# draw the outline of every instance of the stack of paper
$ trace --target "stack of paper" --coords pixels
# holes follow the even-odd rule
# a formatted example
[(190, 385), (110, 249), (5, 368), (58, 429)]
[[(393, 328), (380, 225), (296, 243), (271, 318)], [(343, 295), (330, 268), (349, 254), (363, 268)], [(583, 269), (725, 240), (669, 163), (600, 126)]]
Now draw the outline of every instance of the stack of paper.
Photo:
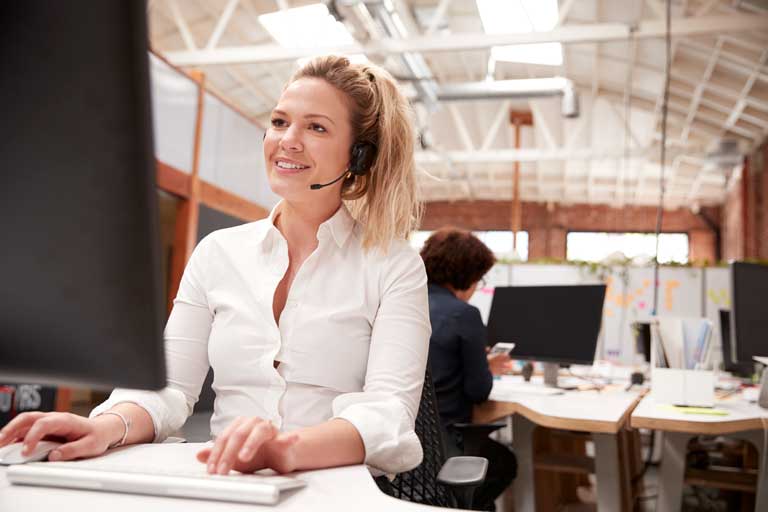
[(692, 317), (659, 317), (652, 325), (652, 340), (655, 353), (655, 366), (682, 369), (705, 369), (710, 365), (712, 348), (710, 343), (712, 331), (712, 322), (706, 318)]

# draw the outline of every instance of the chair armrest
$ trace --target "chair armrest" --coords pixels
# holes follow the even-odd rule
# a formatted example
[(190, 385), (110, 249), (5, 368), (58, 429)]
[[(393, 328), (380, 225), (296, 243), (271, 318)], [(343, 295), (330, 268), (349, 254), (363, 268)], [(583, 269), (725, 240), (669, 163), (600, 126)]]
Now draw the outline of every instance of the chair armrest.
[(458, 456), (447, 459), (441, 468), (437, 476), (437, 481), (450, 487), (455, 487), (478, 486), (484, 482), (488, 466), (488, 460), (482, 457), (464, 456)]

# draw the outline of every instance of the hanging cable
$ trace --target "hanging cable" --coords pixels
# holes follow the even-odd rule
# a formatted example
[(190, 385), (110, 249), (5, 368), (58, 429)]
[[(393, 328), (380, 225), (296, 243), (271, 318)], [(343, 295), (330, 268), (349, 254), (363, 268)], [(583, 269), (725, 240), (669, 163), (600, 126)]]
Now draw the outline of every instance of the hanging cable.
[[(652, 315), (656, 316), (658, 312), (659, 268), (658, 256), (659, 252), (659, 241), (663, 219), (663, 206), (665, 187), (666, 134), (667, 130), (667, 117), (669, 93), (671, 60), (671, 0), (666, 0), (665, 61), (665, 70), (664, 93), (662, 103), (662, 121), (661, 132), (659, 198), (657, 213), (655, 233), (654, 277), (653, 288), (653, 306)], [(649, 448), (643, 470), (634, 478), (639, 479), (643, 477), (652, 463), (655, 442), (655, 432), (651, 429)]]
[(657, 212), (655, 234), (654, 276), (653, 291), (653, 308), (652, 315), (656, 316), (658, 312), (659, 274), (659, 241), (662, 227), (663, 217), (663, 208), (665, 188), (665, 170), (666, 148), (667, 118), (669, 95), (671, 60), (671, 0), (666, 0), (665, 61), (665, 73), (664, 92), (662, 104), (661, 142), (660, 157), (659, 201)]

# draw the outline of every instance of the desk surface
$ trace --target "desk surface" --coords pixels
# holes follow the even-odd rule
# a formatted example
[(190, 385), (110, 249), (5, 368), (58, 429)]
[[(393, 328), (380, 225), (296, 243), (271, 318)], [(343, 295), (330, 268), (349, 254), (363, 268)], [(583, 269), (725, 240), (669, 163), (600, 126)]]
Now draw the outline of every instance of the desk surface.
[(763, 429), (768, 425), (768, 410), (762, 408), (756, 404), (745, 401), (738, 395), (716, 401), (715, 408), (729, 411), (729, 415), (718, 415), (688, 414), (659, 404), (649, 395), (643, 398), (632, 413), (630, 422), (632, 428), (645, 428), (665, 431), (715, 435)]
[(623, 427), (631, 412), (642, 396), (640, 392), (626, 392), (619, 390), (587, 391), (568, 391), (563, 394), (550, 396), (508, 392), (504, 388), (506, 383), (515, 384), (522, 382), (522, 377), (505, 376), (494, 382), (494, 386), (488, 401), (475, 407), (473, 417), (474, 421), (482, 423), (495, 421), (514, 414), (520, 414), (540, 426), (588, 432), (609, 433), (616, 433)]
[[(0, 510), (6, 512), (44, 510), (52, 507), (61, 512), (92, 510), (107, 510), (111, 512), (135, 512), (139, 510), (162, 510), (166, 512), (228, 512), (262, 510), (271, 510), (277, 512), (304, 512), (310, 510), (325, 510), (359, 512), (363, 506), (367, 512), (382, 511), (422, 511), (436, 509), (391, 498), (379, 491), (365, 465), (358, 465), (324, 470), (303, 472), (298, 476), (308, 481), (306, 488), (286, 492), (277, 506), (264, 506), (190, 499), (148, 496), (46, 487), (36, 487), (11, 485), (6, 478), (6, 467), (0, 466)], [(174, 467), (187, 464), (199, 464), (194, 457), (201, 444), (161, 444), (131, 446), (108, 454), (110, 465), (119, 462), (140, 462), (151, 466)], [(121, 457), (111, 457), (112, 453)]]

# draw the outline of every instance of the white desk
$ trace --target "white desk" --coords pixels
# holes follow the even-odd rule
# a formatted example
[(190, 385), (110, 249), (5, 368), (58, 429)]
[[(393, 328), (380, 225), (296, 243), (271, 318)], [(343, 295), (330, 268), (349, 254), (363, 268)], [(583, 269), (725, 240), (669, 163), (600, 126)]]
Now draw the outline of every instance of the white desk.
[(550, 396), (508, 392), (504, 385), (521, 383), (522, 377), (505, 376), (495, 382), (488, 402), (475, 407), (473, 418), (475, 422), (485, 423), (512, 416), (513, 443), (518, 462), (518, 473), (514, 483), (515, 510), (519, 512), (531, 512), (535, 511), (533, 433), (536, 426), (585, 432), (591, 432), (595, 448), (595, 471), (597, 478), (597, 491), (598, 511), (618, 511), (628, 509), (627, 497), (622, 498), (622, 488), (629, 489), (628, 474), (619, 465), (619, 446), (618, 433), (627, 423), (629, 415), (641, 396), (638, 392), (610, 391), (570, 391), (563, 394)]
[(633, 411), (630, 419), (632, 428), (647, 428), (665, 432), (659, 478), (659, 490), (656, 510), (660, 512), (680, 510), (682, 500), (682, 491), (685, 475), (685, 465), (687, 445), (690, 439), (697, 435), (727, 435), (752, 442), (757, 449), (759, 456), (755, 511), (768, 511), (768, 473), (766, 467), (765, 425), (768, 425), (768, 410), (763, 409), (753, 403), (748, 403), (738, 396), (716, 401), (715, 408), (728, 410), (729, 414), (724, 416), (687, 414), (658, 405), (650, 396), (646, 396)]
[[(383, 494), (378, 488), (364, 464), (337, 468), (299, 473), (300, 477), (307, 480), (308, 485), (302, 489), (286, 492), (277, 506), (268, 506), (200, 500), (78, 490), (48, 487), (12, 486), (6, 478), (6, 467), (0, 466), (0, 512), (25, 512), (43, 510), (55, 510), (59, 512), (81, 512), (92, 511), (129, 512), (161, 510), (165, 512), (228, 512), (262, 510), (280, 512), (298, 512), (330, 510), (337, 512), (413, 511), (425, 511), (438, 509), (399, 500)], [(110, 457), (110, 463), (140, 460), (142, 464), (159, 465), (166, 467), (200, 463), (195, 460), (195, 454), (202, 444), (134, 445), (115, 453), (120, 458)]]

